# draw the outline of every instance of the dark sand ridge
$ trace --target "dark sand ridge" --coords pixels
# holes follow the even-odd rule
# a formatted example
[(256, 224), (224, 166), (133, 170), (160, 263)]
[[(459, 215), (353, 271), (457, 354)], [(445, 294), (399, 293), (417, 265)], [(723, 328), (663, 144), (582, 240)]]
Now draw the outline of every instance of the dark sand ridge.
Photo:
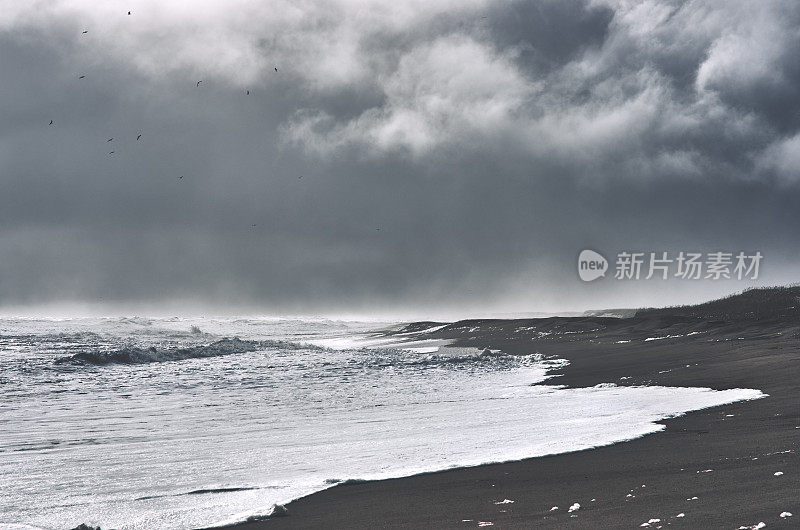
[[(700, 306), (642, 311), (627, 319), (587, 317), (522, 320), (473, 320), (454, 323), (424, 337), (455, 339), (457, 345), (498, 348), (513, 354), (541, 353), (568, 359), (571, 363), (546, 383), (580, 388), (606, 382), (628, 385), (698, 386), (717, 389), (756, 388), (770, 395), (766, 398), (712, 408), (662, 422), (667, 430), (638, 439), (591, 450), (388, 480), (341, 485), (287, 504), (287, 516), (238, 525), (242, 529), (329, 528), (471, 528), (490, 521), (494, 528), (636, 528), (654, 518), (651, 528), (737, 528), (764, 522), (767, 528), (800, 528), (800, 471), (798, 449), (800, 438), (800, 369), (800, 288), (755, 290)], [(582, 508), (570, 514), (567, 509), (576, 501)], [(779, 517), (782, 512), (792, 512), (793, 517)], [(425, 328), (413, 325), (401, 331)], [(497, 504), (507, 498), (514, 503)], [(644, 339), (671, 336), (661, 340)]]

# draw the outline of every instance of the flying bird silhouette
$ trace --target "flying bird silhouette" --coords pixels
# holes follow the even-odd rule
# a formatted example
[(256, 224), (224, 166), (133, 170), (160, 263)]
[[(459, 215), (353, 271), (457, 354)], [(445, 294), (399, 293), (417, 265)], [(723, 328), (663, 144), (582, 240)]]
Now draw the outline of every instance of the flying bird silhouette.
[(109, 152), (109, 155), (111, 155), (115, 153), (115, 151), (111, 150), (113, 151)]
[(196, 86), (199, 87), (199, 86), (202, 82), (202, 80), (198, 80), (200, 81), (197, 81)]
[(87, 76), (84, 75), (82, 75), (78, 77), (80, 78), (78, 79), (83, 79)]
[(113, 136), (111, 139), (110, 137), (107, 141), (107, 143), (113, 141)]
[(128, 11), (127, 14), (128, 15), (130, 16), (131, 15), (131, 11)]
[(54, 123), (55, 122), (51, 119), (49, 123), (49, 125), (53, 125)]
[(246, 91), (246, 95), (249, 95), (250, 93), (249, 89), (247, 90)]
[(139, 141), (142, 135), (143, 134), (138, 134), (136, 140)]
[(184, 178), (184, 176), (182, 175), (178, 177), (179, 180)]
[(275, 72), (279, 72), (278, 71), (277, 67), (274, 67)]
[(83, 29), (82, 34), (87, 34), (88, 32), (88, 30), (84, 30)]

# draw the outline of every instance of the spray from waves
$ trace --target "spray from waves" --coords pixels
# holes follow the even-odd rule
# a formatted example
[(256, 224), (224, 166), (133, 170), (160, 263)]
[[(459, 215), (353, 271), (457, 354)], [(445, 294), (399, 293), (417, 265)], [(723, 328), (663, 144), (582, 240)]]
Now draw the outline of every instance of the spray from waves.
[(315, 347), (281, 340), (242, 340), (238, 338), (225, 338), (209, 344), (181, 347), (161, 348), (153, 346), (148, 348), (128, 346), (116, 350), (106, 351), (93, 351), (81, 352), (68, 356), (58, 358), (53, 362), (58, 365), (83, 365), (100, 366), (116, 364), (127, 365), (143, 364), (222, 356), (271, 349), (315, 349)]

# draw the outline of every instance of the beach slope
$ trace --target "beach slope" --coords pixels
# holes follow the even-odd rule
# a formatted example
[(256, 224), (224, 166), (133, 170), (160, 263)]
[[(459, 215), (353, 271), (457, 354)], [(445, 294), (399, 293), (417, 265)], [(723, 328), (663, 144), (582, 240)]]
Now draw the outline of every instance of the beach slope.
[[(237, 525), (240, 529), (337, 528), (613, 528), (754, 528), (763, 522), (767, 528), (793, 528), (800, 522), (800, 470), (798, 454), (800, 435), (800, 311), (800, 287), (755, 290), (700, 306), (639, 311), (631, 318), (580, 317), (521, 320), (477, 320), (452, 323), (424, 336), (454, 340), (456, 344), (498, 349), (515, 354), (538, 353), (570, 360), (548, 383), (582, 388), (602, 383), (704, 387), (716, 389), (751, 388), (762, 390), (769, 397), (702, 410), (662, 422), (666, 430), (634, 440), (596, 449), (389, 480), (340, 485), (287, 504), (285, 516)], [(406, 327), (416, 331), (432, 324)]]

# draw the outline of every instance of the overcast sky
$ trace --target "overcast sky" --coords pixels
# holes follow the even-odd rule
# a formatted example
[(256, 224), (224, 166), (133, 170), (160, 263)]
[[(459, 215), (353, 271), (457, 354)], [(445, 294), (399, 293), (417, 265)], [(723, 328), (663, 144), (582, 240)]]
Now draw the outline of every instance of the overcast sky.
[[(458, 316), (486, 313), (655, 305), (697, 300), (755, 285), (797, 282), (800, 236), (800, 3), (793, 1), (542, 0), (505, 2), (474, 0), (313, 1), (201, 0), (0, 0), (0, 306), (11, 307), (83, 303), (105, 308), (146, 307), (169, 311)], [(615, 280), (610, 276), (588, 284), (577, 279), (577, 254), (588, 247), (612, 260), (619, 251), (763, 252), (759, 281)]]

